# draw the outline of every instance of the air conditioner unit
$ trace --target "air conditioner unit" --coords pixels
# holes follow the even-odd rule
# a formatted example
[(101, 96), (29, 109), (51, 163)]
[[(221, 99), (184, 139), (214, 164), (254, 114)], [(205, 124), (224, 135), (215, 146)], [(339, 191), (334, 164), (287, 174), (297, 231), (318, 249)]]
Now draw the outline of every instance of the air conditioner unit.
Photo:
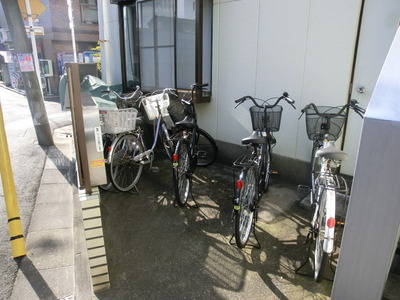
[(11, 41), (11, 37), (10, 33), (7, 29), (3, 28), (0, 28), (0, 43), (12, 42)]

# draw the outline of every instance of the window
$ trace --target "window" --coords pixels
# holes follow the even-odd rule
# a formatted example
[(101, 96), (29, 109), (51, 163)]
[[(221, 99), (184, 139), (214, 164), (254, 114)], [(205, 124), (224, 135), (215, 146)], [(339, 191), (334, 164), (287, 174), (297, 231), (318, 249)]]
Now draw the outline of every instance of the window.
[(80, 0), (81, 20), (82, 23), (93, 24), (97, 24), (98, 22), (98, 13), (97, 4), (96, 0)]
[[(211, 62), (212, 0), (148, 0), (146, 1), (137, 1), (136, 4), (120, 6), (120, 19), (122, 23), (121, 40), (123, 80), (124, 89), (130, 90), (139, 84), (144, 91), (151, 91), (167, 87), (174, 87), (181, 90), (188, 90), (193, 82), (204, 83), (211, 83)], [(198, 101), (208, 101), (210, 96), (210, 90), (199, 95)]]

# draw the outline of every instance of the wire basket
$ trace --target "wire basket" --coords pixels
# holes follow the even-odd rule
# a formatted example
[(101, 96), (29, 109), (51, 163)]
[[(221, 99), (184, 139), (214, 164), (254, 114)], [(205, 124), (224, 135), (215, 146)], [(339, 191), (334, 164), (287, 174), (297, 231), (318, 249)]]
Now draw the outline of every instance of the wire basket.
[(144, 97), (142, 100), (142, 104), (144, 108), (147, 118), (151, 121), (157, 118), (159, 115), (158, 107), (160, 108), (162, 116), (165, 117), (169, 116), (168, 109), (167, 109), (170, 103), (169, 97), (168, 94), (161, 94), (163, 93)]
[(260, 108), (256, 106), (250, 107), (250, 111), (252, 123), (253, 130), (257, 130), (261, 131), (265, 128), (270, 132), (274, 132), (279, 131), (281, 121), (281, 117), (283, 108), (279, 105), (272, 108), (267, 108), (266, 113), (264, 112), (264, 108)]
[(314, 108), (310, 108), (306, 110), (306, 127), (308, 138), (311, 140), (323, 140), (327, 134), (330, 141), (336, 141), (340, 136), (342, 128), (345, 122), (347, 117), (345, 112), (343, 112), (337, 116), (338, 113), (341, 109), (341, 107), (321, 106), (317, 106), (320, 115), (317, 114)]
[(135, 129), (136, 124), (136, 120), (138, 112), (135, 108), (125, 108), (127, 109), (109, 110), (99, 110), (100, 122), (102, 133), (117, 134), (123, 132), (129, 131)]

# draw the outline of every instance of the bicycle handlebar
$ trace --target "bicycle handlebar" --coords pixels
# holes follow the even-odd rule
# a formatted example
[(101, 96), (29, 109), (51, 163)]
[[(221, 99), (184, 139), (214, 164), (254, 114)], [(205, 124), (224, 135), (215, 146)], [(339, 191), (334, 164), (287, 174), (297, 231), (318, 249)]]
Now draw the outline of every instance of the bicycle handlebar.
[(136, 90), (130, 93), (126, 94), (126, 96), (123, 96), (119, 94), (115, 91), (110, 89), (106, 90), (102, 90), (101, 93), (106, 94), (106, 93), (109, 94), (111, 93), (115, 95), (118, 99), (126, 101), (128, 100), (132, 100), (136, 97), (137, 98), (136, 101), (138, 101), (138, 100), (143, 94), (139, 85), (137, 85), (136, 88)]
[[(365, 113), (365, 109), (364, 109), (357, 105), (358, 101), (355, 99), (351, 99), (350, 102), (343, 106), (336, 114), (330, 113), (329, 113), (329, 117), (332, 118), (336, 117), (342, 114), (342, 113), (346, 108), (350, 108), (352, 109), (362, 118)], [(301, 110), (301, 114), (299, 118), (300, 119), (307, 109), (313, 108), (314, 109), (316, 114), (321, 117), (326, 117), (328, 114), (324, 113), (320, 113), (317, 107), (314, 103), (309, 103)]]
[[(293, 99), (289, 98), (289, 94), (287, 92), (283, 92), (283, 95), (277, 98), (277, 100), (274, 104), (270, 105), (261, 105), (258, 103), (257, 103), (255, 98), (251, 96), (245, 96), (235, 100), (234, 102), (239, 104), (235, 107), (235, 108), (241, 104), (245, 101), (249, 99), (250, 100), (254, 103), (254, 105), (260, 108), (272, 108), (278, 105), (278, 104), (281, 100), (285, 100), (286, 101), (295, 109), (297, 108), (294, 105), (295, 101)], [(264, 101), (267, 101), (275, 98), (271, 98), (266, 100)]]

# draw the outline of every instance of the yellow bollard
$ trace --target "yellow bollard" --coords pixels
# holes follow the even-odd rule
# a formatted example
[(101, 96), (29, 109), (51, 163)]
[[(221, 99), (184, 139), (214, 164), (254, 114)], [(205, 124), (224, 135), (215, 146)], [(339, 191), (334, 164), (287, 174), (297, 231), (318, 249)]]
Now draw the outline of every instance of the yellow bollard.
[(7, 141), (1, 104), (0, 101), (0, 172), (2, 180), (5, 202), (8, 220), (13, 258), (21, 257), (26, 255), (25, 244), (20, 216), (19, 213), (18, 203), (16, 194), (14, 180), (11, 165)]

